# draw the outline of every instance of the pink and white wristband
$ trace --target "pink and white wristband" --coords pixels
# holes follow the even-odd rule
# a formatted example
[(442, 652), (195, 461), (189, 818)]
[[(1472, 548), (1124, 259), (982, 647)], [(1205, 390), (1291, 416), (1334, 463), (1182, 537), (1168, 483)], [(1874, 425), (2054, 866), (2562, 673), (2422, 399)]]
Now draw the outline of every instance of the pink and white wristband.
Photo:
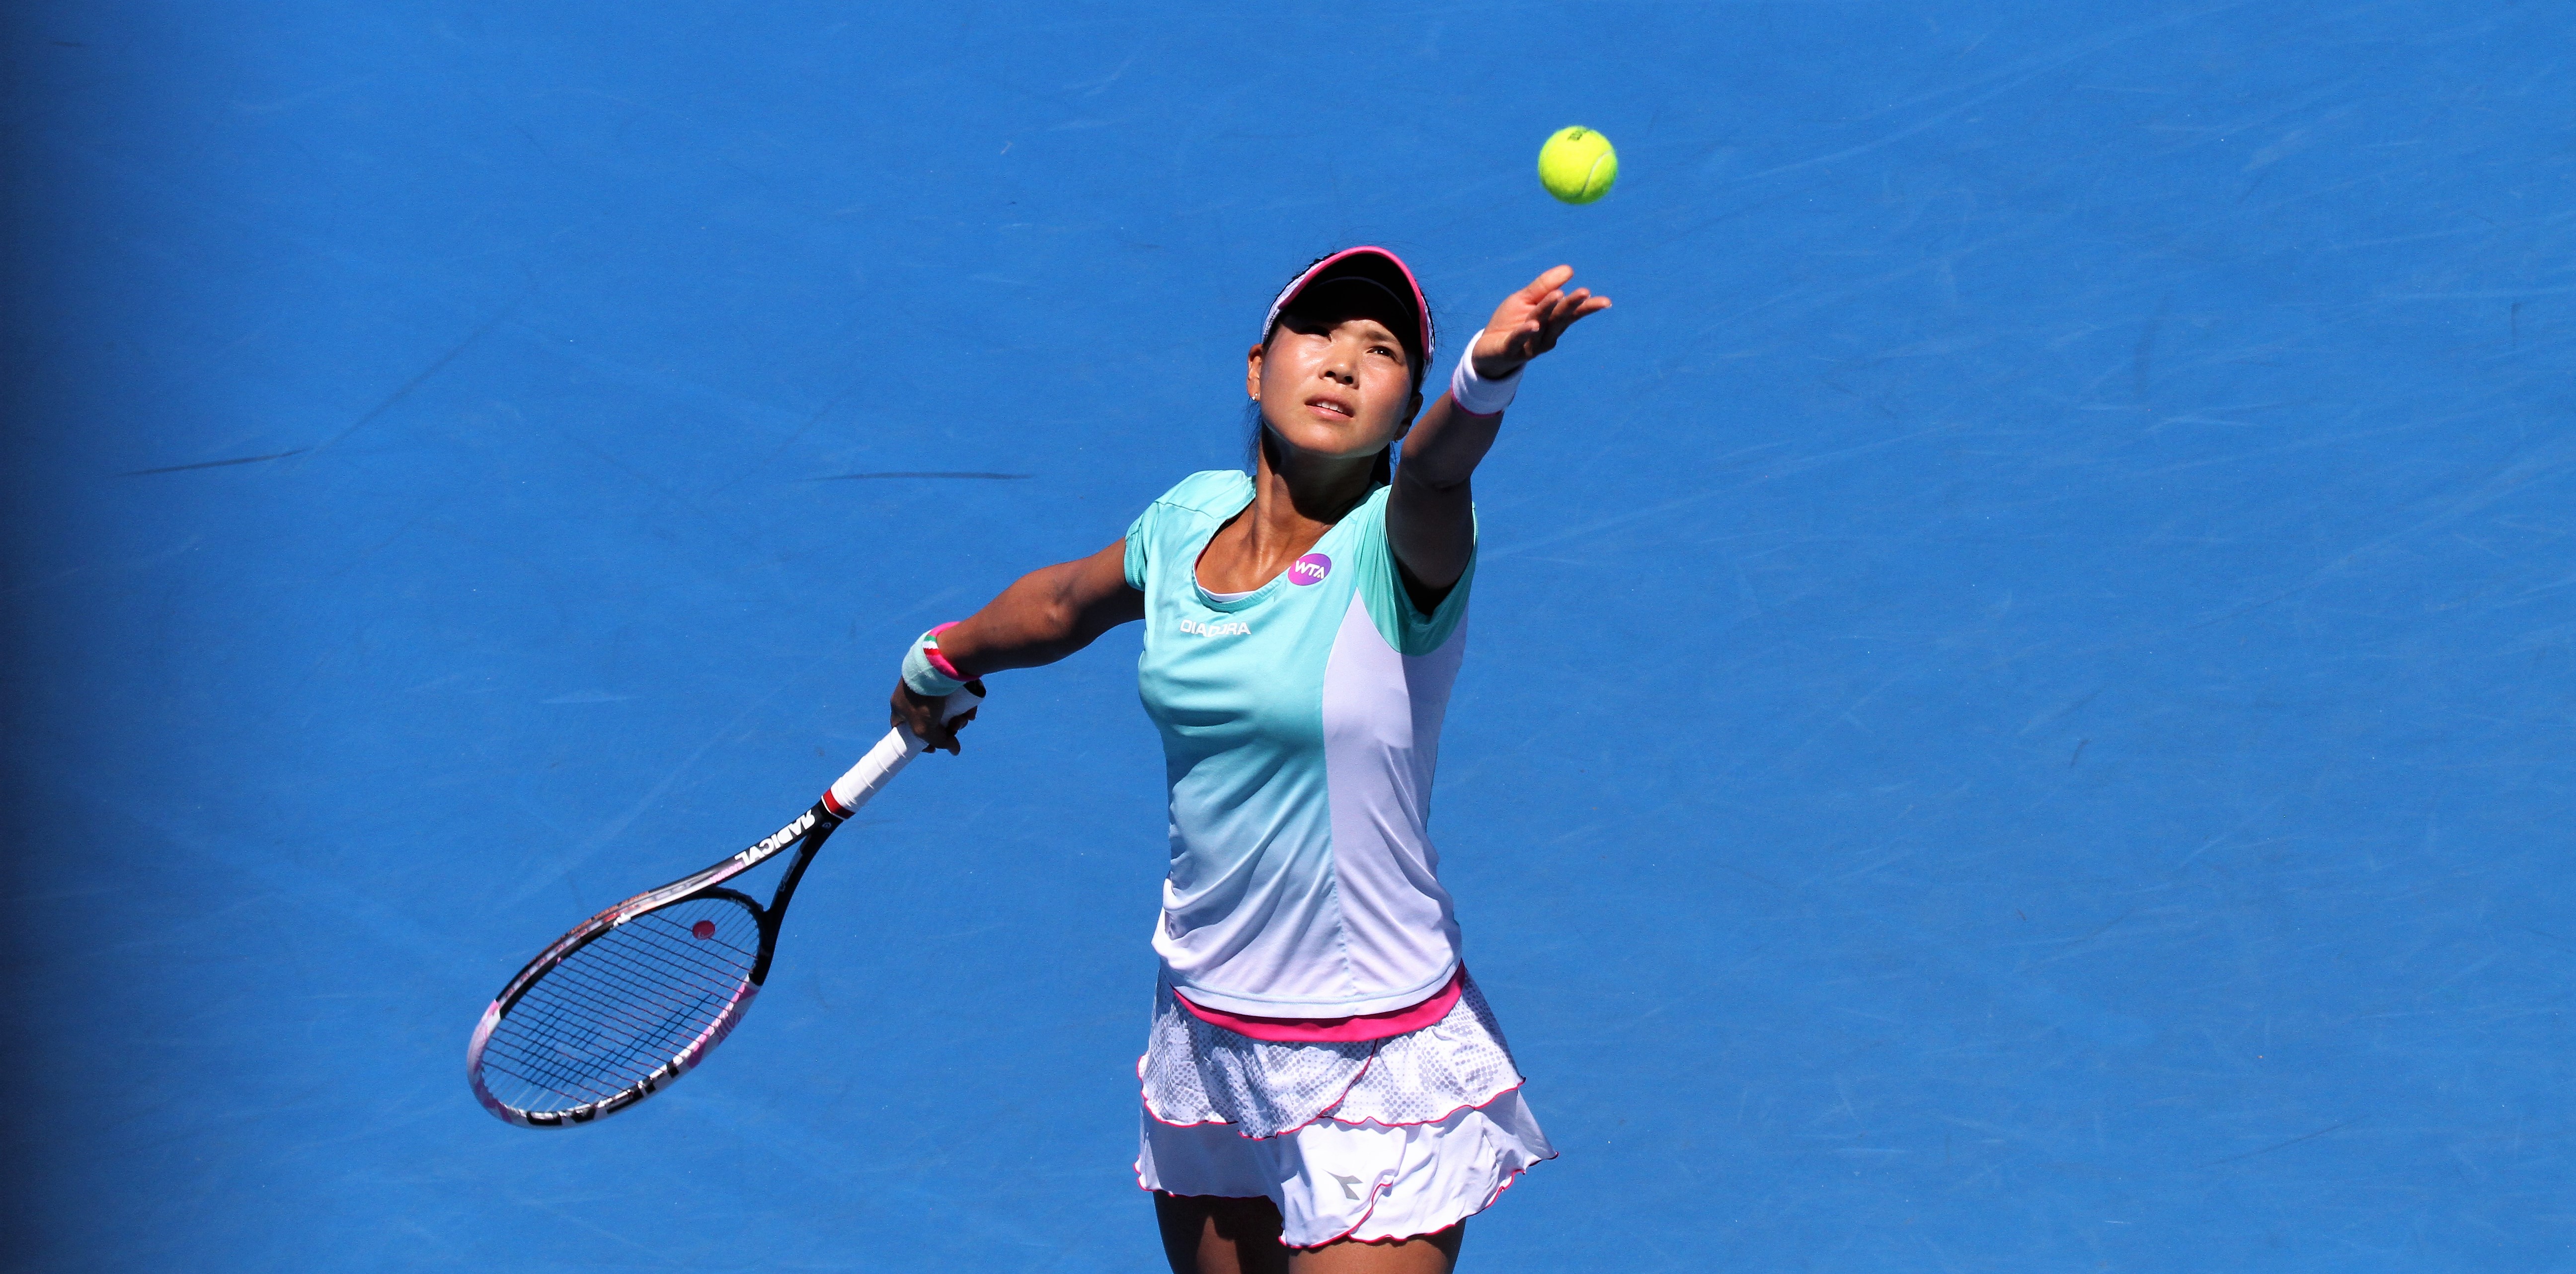
[(938, 635), (962, 621), (953, 621), (933, 628), (924, 633), (907, 652), (902, 665), (902, 681), (915, 693), (932, 698), (945, 698), (964, 686), (967, 680), (939, 650)]
[(1471, 338), (1456, 365), (1450, 385), (1450, 398), (1459, 409), (1473, 415), (1492, 415), (1500, 413), (1513, 401), (1527, 364), (1515, 369), (1507, 376), (1491, 380), (1478, 376), (1474, 366), (1473, 350), (1475, 342)]

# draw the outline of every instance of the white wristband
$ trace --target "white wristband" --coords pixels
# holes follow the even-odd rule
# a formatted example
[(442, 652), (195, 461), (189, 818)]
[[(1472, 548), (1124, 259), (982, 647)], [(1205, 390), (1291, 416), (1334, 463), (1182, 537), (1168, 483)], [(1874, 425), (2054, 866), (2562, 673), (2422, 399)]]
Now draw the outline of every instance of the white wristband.
[(1450, 396), (1459, 409), (1474, 415), (1492, 415), (1502, 412), (1514, 400), (1526, 363), (1507, 376), (1492, 381), (1481, 377), (1475, 371), (1473, 360), (1474, 340), (1470, 339), (1456, 366), (1450, 386)]

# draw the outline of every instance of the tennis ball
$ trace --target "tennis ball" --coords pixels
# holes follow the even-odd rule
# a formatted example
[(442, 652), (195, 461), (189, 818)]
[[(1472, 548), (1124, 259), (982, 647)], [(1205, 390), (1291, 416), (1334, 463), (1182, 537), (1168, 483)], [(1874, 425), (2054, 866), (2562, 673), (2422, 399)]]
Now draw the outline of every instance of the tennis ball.
[(1552, 135), (1541, 148), (1537, 168), (1542, 185), (1557, 199), (1572, 204), (1589, 204), (1609, 193), (1619, 172), (1616, 152), (1606, 137), (1599, 132), (1578, 126), (1565, 128)]

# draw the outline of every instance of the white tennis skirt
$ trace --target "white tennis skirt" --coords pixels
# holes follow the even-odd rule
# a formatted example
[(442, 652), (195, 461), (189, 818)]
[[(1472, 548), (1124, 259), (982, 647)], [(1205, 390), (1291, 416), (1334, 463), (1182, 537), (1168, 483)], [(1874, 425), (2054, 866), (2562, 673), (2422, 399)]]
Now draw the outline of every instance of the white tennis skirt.
[(1479, 988), (1468, 978), (1452, 1011), (1436, 1024), (1385, 1040), (1353, 1043), (1270, 1043), (1208, 1024), (1180, 1007), (1167, 983), (1159, 987), (1149, 1047), (1138, 1064), (1144, 1104), (1137, 1172), (1140, 1187), (1182, 1196), (1269, 1197), (1283, 1214), (1283, 1243), (1312, 1248), (1344, 1239), (1387, 1242), (1438, 1232), (1490, 1206), (1529, 1165), (1556, 1155), (1521, 1096), (1523, 1080)]

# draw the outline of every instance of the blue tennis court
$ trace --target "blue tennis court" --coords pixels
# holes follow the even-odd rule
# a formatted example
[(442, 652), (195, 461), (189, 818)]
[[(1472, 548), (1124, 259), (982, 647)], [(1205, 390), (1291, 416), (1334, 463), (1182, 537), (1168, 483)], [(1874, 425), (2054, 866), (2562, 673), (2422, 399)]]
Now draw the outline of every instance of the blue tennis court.
[[(1137, 707), (1132, 627), (1054, 669), (1001, 675), (961, 758), (926, 758), (828, 846), (804, 883), (760, 1007), (698, 1074), (615, 1120), (556, 1134), (505, 1127), (466, 1090), (465, 1037), (510, 971), (578, 919), (776, 828), (879, 736), (903, 643), (1037, 566), (1098, 550), (1183, 474), (1244, 463), (1242, 355), (1274, 290), (1320, 252), (1379, 242), (1418, 267), (1451, 349), (1507, 291), (1561, 260), (1618, 303), (1537, 366), (1477, 484), (1483, 536), (1470, 649), (1449, 716), (1434, 826), (1468, 946), (1561, 1154), (1470, 1225), (1462, 1270), (2533, 1271), (2576, 1267), (2576, 893), (2568, 866), (2576, 789), (2576, 171), (2565, 13), (2541, 4), (1941, 3), (1448, 5), (237, 5), (61, 3), (8, 14), (10, 462), (5, 469), (14, 1267), (32, 1270), (1151, 1270), (1163, 1260), (1131, 1164), (1165, 827), (1157, 735)], [(1578, 123), (1619, 145), (1618, 188), (1585, 208), (1549, 200), (1531, 171), (1539, 141)]]

